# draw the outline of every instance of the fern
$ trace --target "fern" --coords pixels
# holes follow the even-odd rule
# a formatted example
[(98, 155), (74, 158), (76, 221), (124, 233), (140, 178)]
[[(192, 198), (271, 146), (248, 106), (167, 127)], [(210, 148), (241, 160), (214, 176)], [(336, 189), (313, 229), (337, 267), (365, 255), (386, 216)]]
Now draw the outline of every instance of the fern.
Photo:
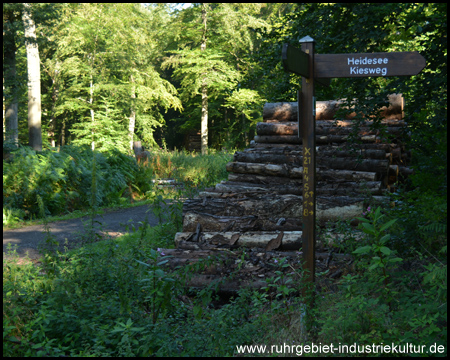
[(447, 225), (448, 224), (444, 223), (435, 222), (427, 225), (420, 226), (420, 230), (423, 234), (434, 235), (443, 235), (447, 234)]

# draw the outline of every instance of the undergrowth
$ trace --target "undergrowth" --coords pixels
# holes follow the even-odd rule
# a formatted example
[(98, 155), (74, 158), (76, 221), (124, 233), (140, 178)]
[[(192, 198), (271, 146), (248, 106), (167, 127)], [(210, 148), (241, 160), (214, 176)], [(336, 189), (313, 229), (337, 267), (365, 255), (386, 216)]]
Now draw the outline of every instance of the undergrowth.
[[(46, 150), (38, 153), (27, 147), (22, 147), (12, 153), (11, 160), (3, 161), (3, 226), (12, 227), (27, 220), (42, 219), (37, 202), (39, 196), (45, 205), (45, 215), (51, 217), (80, 212), (92, 211), (91, 205), (94, 193), (96, 208), (127, 206), (137, 201), (149, 200), (153, 202), (154, 198), (162, 194), (165, 198), (178, 196), (191, 197), (202, 188), (213, 185), (226, 178), (225, 164), (230, 160), (231, 154), (219, 152), (207, 155), (197, 155), (183, 152), (153, 151), (148, 158), (139, 163), (132, 157), (115, 150), (105, 153), (95, 153), (96, 173), (96, 189), (92, 193), (92, 172), (94, 156), (92, 150), (87, 146), (63, 146), (60, 151)], [(170, 178), (176, 181), (178, 187), (164, 191), (152, 180)]]
[[(48, 227), (41, 263), (18, 265), (12, 247), (3, 261), (3, 356), (222, 356), (245, 355), (293, 355), (300, 345), (348, 345), (366, 352), (345, 354), (352, 356), (381, 356), (381, 345), (391, 345), (391, 355), (447, 356), (447, 278), (446, 193), (401, 192), (393, 194), (394, 208), (369, 207), (360, 217), (358, 231), (347, 224), (338, 224), (339, 232), (345, 234), (329, 245), (335, 252), (352, 254), (351, 271), (338, 280), (316, 290), (314, 306), (306, 308), (312, 299), (301, 299), (296, 294), (302, 285), (300, 272), (285, 276), (281, 269), (287, 266), (281, 258), (280, 269), (260, 293), (246, 289), (230, 299), (219, 298), (212, 287), (195, 292), (184, 286), (194, 272), (216, 262), (214, 258), (169, 272), (165, 266), (170, 257), (162, 250), (172, 248), (174, 236), (181, 225), (181, 200), (186, 194), (180, 190), (170, 192), (155, 186), (138, 190), (153, 202), (153, 209), (161, 224), (150, 229), (145, 220), (128, 235), (118, 239), (85, 241), (83, 248), (61, 252)], [(140, 165), (134, 181), (140, 176), (168, 176), (198, 185), (208, 186), (220, 176), (220, 170), (212, 175), (190, 179), (191, 159), (185, 154), (177, 156), (162, 152), (153, 155), (152, 160)], [(98, 176), (106, 162), (99, 153), (96, 163), (90, 165), (96, 176), (88, 176), (91, 209), (103, 199), (98, 194), (105, 181)], [(46, 221), (53, 197), (37, 192), (35, 213)], [(275, 353), (258, 353), (255, 348), (241, 352), (236, 346), (258, 344), (278, 346)], [(213, 158), (200, 158), (201, 167), (216, 166)], [(223, 154), (218, 162), (223, 165), (228, 158)], [(35, 184), (40, 174), (34, 174), (35, 179), (25, 184)], [(326, 272), (316, 275), (322, 279), (327, 277)], [(34, 188), (27, 185), (30, 198)], [(282, 345), (291, 352), (279, 351)], [(64, 188), (62, 181), (53, 186)], [(312, 356), (333, 354), (323, 352)]]

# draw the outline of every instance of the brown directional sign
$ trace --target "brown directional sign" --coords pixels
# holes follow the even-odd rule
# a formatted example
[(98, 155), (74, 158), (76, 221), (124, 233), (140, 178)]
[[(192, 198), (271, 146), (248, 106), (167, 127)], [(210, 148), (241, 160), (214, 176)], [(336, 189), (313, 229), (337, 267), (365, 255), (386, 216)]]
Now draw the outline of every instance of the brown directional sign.
[[(298, 95), (299, 134), (302, 138), (303, 162), (302, 220), (303, 224), (302, 245), (304, 268), (307, 272), (306, 278), (308, 283), (312, 284), (315, 280), (315, 236), (316, 201), (315, 174), (316, 169), (315, 158), (315, 99), (314, 94), (315, 82), (336, 77), (402, 76), (418, 74), (426, 65), (425, 59), (417, 52), (377, 53), (342, 54), (314, 54), (314, 39), (307, 36), (300, 40), (301, 50), (285, 43), (282, 52), (282, 61), (284, 69), (302, 76), (302, 85)], [(308, 288), (304, 287), (303, 294), (305, 295)]]
[(426, 65), (426, 60), (417, 52), (393, 52), (389, 53), (367, 53), (345, 54), (316, 54), (314, 64), (316, 78), (331, 78), (354, 77), (391, 76), (409, 76), (418, 74)]
[(285, 71), (293, 72), (301, 76), (305, 77), (309, 77), (309, 56), (301, 50), (295, 47), (284, 44), (282, 51), (282, 63)]
[[(309, 56), (301, 50), (288, 44), (284, 44), (282, 50), (282, 61), (283, 67), (285, 71), (293, 72), (301, 76), (308, 78), (309, 64)], [(330, 85), (330, 79), (315, 79), (321, 85), (326, 86)]]

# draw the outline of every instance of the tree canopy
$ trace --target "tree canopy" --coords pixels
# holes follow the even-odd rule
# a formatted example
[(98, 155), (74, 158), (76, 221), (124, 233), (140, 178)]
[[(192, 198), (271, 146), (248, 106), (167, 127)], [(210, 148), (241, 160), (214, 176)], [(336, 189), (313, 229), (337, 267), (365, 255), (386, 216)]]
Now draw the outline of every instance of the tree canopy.
[[(418, 51), (427, 59), (427, 66), (419, 75), (408, 77), (381, 77), (332, 79), (330, 87), (317, 87), (317, 100), (343, 99), (357, 100), (358, 111), (368, 114), (386, 103), (388, 93), (402, 93), (406, 100), (405, 116), (412, 132), (412, 146), (420, 156), (425, 156), (433, 171), (442, 172), (442, 164), (446, 163), (447, 55), (446, 4), (378, 3), (351, 4), (299, 3), (286, 4), (248, 3), (194, 4), (183, 8), (167, 4), (33, 4), (28, 7), (36, 25), (41, 67), (42, 125), (44, 147), (68, 144), (89, 144), (101, 150), (115, 148), (130, 152), (132, 140), (141, 140), (146, 147), (164, 146), (181, 148), (185, 134), (200, 130), (201, 113), (207, 96), (208, 146), (214, 148), (239, 148), (247, 145), (261, 116), (262, 104), (267, 101), (294, 101), (300, 81), (298, 76), (284, 72), (281, 63), (281, 48), (285, 42), (296, 46), (300, 38), (309, 35), (316, 40), (316, 54), (407, 51)], [(18, 113), (18, 141), (27, 145), (28, 130), (25, 124), (26, 112), (26, 59), (22, 4), (4, 3), (3, 8), (4, 44), (4, 128), (9, 135), (16, 133), (10, 114)]]

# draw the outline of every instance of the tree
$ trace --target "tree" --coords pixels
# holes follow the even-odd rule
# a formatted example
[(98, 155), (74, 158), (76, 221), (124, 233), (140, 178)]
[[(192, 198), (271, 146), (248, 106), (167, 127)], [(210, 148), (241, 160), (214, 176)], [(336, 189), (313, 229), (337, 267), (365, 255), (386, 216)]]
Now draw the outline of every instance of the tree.
[(296, 11), (289, 12), (274, 21), (272, 32), (264, 34), (261, 49), (257, 57), (262, 66), (255, 74), (257, 78), (265, 79), (266, 85), (261, 84), (263, 93), (269, 101), (294, 101), (299, 84), (298, 76), (285, 74), (282, 69), (279, 56), (282, 44), (286, 42), (298, 47), (298, 40), (308, 34), (316, 40), (316, 53), (322, 54), (333, 53), (351, 53), (405, 51), (418, 51), (427, 59), (427, 65), (418, 75), (407, 77), (345, 78), (332, 80), (330, 88), (317, 87), (316, 96), (319, 101), (339, 98), (356, 99), (355, 112), (369, 116), (375, 116), (374, 126), (378, 126), (379, 117), (375, 110), (386, 104), (387, 94), (394, 93), (402, 93), (406, 100), (405, 119), (411, 132), (411, 142), (407, 145), (413, 152), (416, 166), (425, 170), (423, 188), (429, 188), (432, 182), (446, 190), (447, 157), (447, 3), (420, 4), (416, 3), (340, 3), (332, 4), (304, 3), (297, 6)]
[[(183, 115), (184, 128), (197, 128), (200, 124), (202, 137), (202, 152), (205, 152), (205, 144), (208, 134), (206, 129), (214, 122), (215, 128), (221, 132), (225, 132), (232, 127), (235, 121), (239, 121), (233, 116), (224, 116), (227, 110), (225, 103), (226, 99), (238, 88), (242, 89), (243, 77), (252, 65), (246, 56), (253, 48), (252, 44), (255, 33), (253, 29), (266, 26), (265, 22), (255, 17), (259, 10), (258, 5), (252, 4), (199, 4), (184, 10), (174, 19), (171, 29), (176, 35), (176, 41), (177, 49), (168, 51), (170, 55), (163, 63), (163, 69), (174, 68), (173, 77), (180, 82), (180, 88), (181, 96), (188, 109)], [(231, 117), (231, 124), (226, 124)]]
[(18, 148), (18, 86), (16, 66), (16, 38), (17, 24), (19, 20), (18, 12), (16, 6), (3, 3), (3, 23), (4, 27), (3, 31), (4, 53), (4, 68), (3, 72), (4, 84), (5, 127), (5, 141), (14, 148)]
[(161, 126), (164, 120), (160, 112), (160, 107), (166, 108), (173, 107), (181, 109), (181, 103), (177, 97), (175, 88), (166, 80), (161, 78), (153, 65), (152, 52), (153, 43), (152, 36), (151, 12), (137, 4), (81, 4), (66, 7), (61, 16), (65, 19), (56, 31), (55, 41), (59, 44), (53, 62), (59, 62), (61, 71), (60, 77), (65, 89), (61, 90), (56, 110), (56, 115), (68, 114), (70, 118), (79, 117), (71, 126), (70, 132), (75, 136), (72, 142), (80, 144), (88, 143), (93, 144), (92, 136), (96, 147), (106, 150), (112, 147), (130, 152), (134, 135), (137, 129), (147, 145), (155, 145), (152, 134), (155, 126)]
[[(202, 96), (201, 111), (201, 153), (206, 155), (208, 147), (208, 85), (206, 77), (206, 73), (203, 73), (202, 76), (203, 77), (201, 87)], [(207, 9), (208, 5), (205, 3), (203, 3), (201, 12), (202, 16), (203, 31), (201, 43), (200, 48), (203, 53), (206, 50), (207, 32)]]
[(29, 144), (34, 150), (38, 151), (42, 150), (41, 114), (40, 66), (39, 53), (36, 37), (36, 28), (31, 15), (31, 5), (28, 3), (24, 3), (23, 10), (23, 19), (24, 25), (25, 43), (27, 55), (28, 83), (28, 118), (29, 140)]

